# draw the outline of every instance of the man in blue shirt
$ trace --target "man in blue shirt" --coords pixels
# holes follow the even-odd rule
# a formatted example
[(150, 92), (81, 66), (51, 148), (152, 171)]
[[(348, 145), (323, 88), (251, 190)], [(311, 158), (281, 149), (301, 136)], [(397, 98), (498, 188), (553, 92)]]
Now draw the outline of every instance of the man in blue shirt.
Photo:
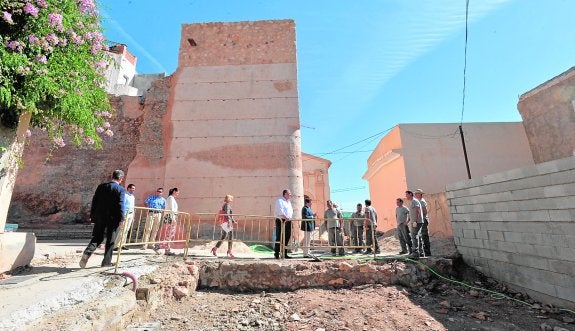
[(90, 215), (91, 220), (94, 224), (92, 239), (84, 251), (79, 264), (81, 268), (85, 268), (88, 260), (102, 242), (106, 239), (104, 257), (101, 264), (103, 267), (112, 266), (111, 261), (116, 238), (119, 226), (122, 221), (125, 214), (124, 206), (125, 190), (120, 184), (124, 177), (124, 172), (121, 170), (115, 170), (112, 175), (112, 181), (106, 183), (100, 184), (97, 188), (92, 200)]
[[(163, 192), (163, 188), (158, 188), (155, 194), (149, 196), (145, 201), (145, 205), (149, 208), (148, 214), (145, 225), (144, 232), (142, 239), (144, 243), (156, 240), (157, 233), (161, 224), (161, 220), (162, 212), (166, 205), (166, 199), (162, 196)], [(153, 244), (148, 244), (147, 248), (153, 249)], [(145, 243), (142, 249), (146, 248)]]
[(122, 242), (122, 250), (128, 250), (129, 248), (123, 245), (123, 243), (127, 242), (129, 232), (131, 229), (134, 217), (135, 199), (134, 193), (136, 188), (134, 184), (129, 184), (126, 189), (125, 197), (124, 202), (124, 209), (126, 213), (124, 224), (122, 230), (123, 235), (122, 240), (118, 239), (116, 242), (116, 248), (114, 248), (115, 252), (118, 248), (118, 244), (119, 246)]

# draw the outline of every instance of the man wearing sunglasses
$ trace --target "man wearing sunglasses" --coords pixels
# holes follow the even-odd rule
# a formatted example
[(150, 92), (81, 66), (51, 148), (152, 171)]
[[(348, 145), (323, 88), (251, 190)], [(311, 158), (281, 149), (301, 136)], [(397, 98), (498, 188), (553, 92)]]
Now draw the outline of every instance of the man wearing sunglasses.
[[(147, 215), (142, 241), (145, 245), (141, 248), (146, 250), (146, 242), (155, 241), (162, 219), (162, 212), (166, 206), (166, 199), (162, 196), (163, 192), (163, 188), (158, 188), (155, 194), (150, 195), (145, 201), (145, 206), (151, 209), (148, 212), (148, 217)], [(155, 247), (151, 244), (147, 244), (147, 248), (152, 249)]]

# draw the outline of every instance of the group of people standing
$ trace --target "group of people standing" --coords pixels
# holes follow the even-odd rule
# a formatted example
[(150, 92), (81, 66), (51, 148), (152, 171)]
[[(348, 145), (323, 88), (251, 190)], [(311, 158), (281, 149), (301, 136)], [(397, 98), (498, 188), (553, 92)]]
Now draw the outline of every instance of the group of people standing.
[[(355, 253), (373, 254), (372, 246), (375, 246), (375, 253), (379, 254), (380, 250), (376, 235), (377, 221), (377, 213), (370, 200), (365, 200), (365, 211), (361, 203), (357, 204), (357, 211), (352, 215), (353, 221), (351, 221), (351, 238), (352, 246), (363, 246), (364, 241), (363, 236), (365, 230), (366, 236), (365, 244), (370, 247), (363, 251), (362, 248), (355, 248)], [(287, 189), (282, 192), (282, 196), (276, 200), (274, 212), (275, 218), (275, 233), (274, 258), (279, 259), (281, 254), (286, 259), (292, 258), (288, 254), (287, 249), (280, 253), (280, 243), (283, 239), (284, 246), (288, 246), (291, 236), (292, 226), (293, 210), (290, 199), (292, 193)], [(344, 225), (342, 213), (332, 201), (328, 199), (324, 213), (325, 226), (328, 232), (328, 241), (332, 255), (344, 256), (345, 254), (343, 235), (344, 233)], [(311, 238), (316, 226), (315, 221), (318, 215), (312, 211), (312, 200), (308, 197), (304, 197), (304, 205), (302, 209), (302, 220), (300, 224), (300, 229), (303, 233), (302, 249), (304, 258), (312, 257), (310, 253)]]
[[(112, 181), (100, 184), (97, 188), (92, 199), (90, 214), (91, 222), (95, 224), (92, 233), (92, 239), (84, 251), (79, 264), (84, 269), (89, 259), (99, 246), (105, 241), (104, 257), (101, 263), (102, 267), (111, 266), (113, 251), (118, 249), (118, 244), (126, 242), (134, 219), (135, 201), (134, 193), (136, 188), (135, 184), (130, 184), (125, 188), (120, 185), (124, 178), (124, 172), (116, 169), (112, 174)], [(170, 242), (176, 234), (177, 224), (178, 205), (175, 198), (180, 194), (178, 188), (169, 189), (169, 195), (167, 200), (162, 196), (164, 188), (157, 188), (156, 193), (145, 199), (145, 205), (150, 209), (146, 220), (142, 239), (143, 243), (159, 240), (167, 241), (160, 244), (143, 246), (142, 249), (151, 248), (158, 254), (162, 247), (165, 255), (175, 255), (171, 250)], [(124, 245), (121, 249), (130, 249)]]
[(163, 196), (163, 188), (161, 187), (156, 190), (156, 194), (150, 195), (145, 201), (146, 207), (150, 208), (145, 224), (142, 242), (165, 241), (159, 244), (150, 244), (142, 246), (142, 250), (149, 249), (153, 249), (158, 254), (160, 254), (160, 249), (164, 249), (164, 254), (169, 256), (176, 255), (171, 250), (171, 243), (176, 233), (178, 222), (177, 218), (178, 212), (178, 204), (175, 198), (179, 196), (179, 189), (175, 187), (169, 190), (167, 200)]
[(405, 201), (401, 198), (396, 198), (396, 211), (397, 231), (401, 248), (400, 254), (409, 254), (410, 257), (417, 258), (431, 255), (428, 226), (429, 222), (428, 216), (427, 203), (423, 196), (423, 190), (418, 189), (414, 192), (409, 190), (405, 192)]
[[(134, 193), (136, 188), (135, 184), (129, 184), (125, 190), (120, 184), (124, 178), (124, 171), (114, 170), (111, 181), (98, 186), (92, 200), (90, 215), (91, 220), (94, 225), (91, 241), (84, 251), (79, 265), (84, 268), (88, 260), (105, 238), (106, 243), (102, 266), (111, 266), (112, 252), (118, 244), (126, 242), (134, 219), (135, 198)], [(409, 253), (410, 257), (431, 256), (428, 230), (427, 203), (423, 197), (423, 191), (419, 189), (414, 192), (405, 191), (406, 202), (401, 198), (396, 199), (396, 214), (398, 235), (401, 247), (400, 255)], [(160, 187), (144, 201), (149, 209), (141, 241), (144, 245), (142, 249), (152, 249), (158, 254), (162, 247), (165, 255), (175, 255), (171, 250), (171, 243), (177, 231), (178, 205), (176, 199), (179, 194), (179, 189), (175, 187), (169, 190), (168, 199), (163, 198), (163, 188)], [(370, 200), (364, 200), (364, 206), (358, 202), (350, 224), (350, 241), (355, 253), (373, 254), (381, 251), (376, 236), (377, 222), (377, 213)], [(290, 190), (285, 189), (275, 203), (274, 213), (275, 217), (275, 233), (274, 258), (279, 259), (280, 255), (287, 259), (291, 258), (285, 248), (280, 252), (281, 240), (287, 247), (291, 238), (293, 213)], [(332, 201), (328, 199), (324, 213), (325, 226), (328, 232), (328, 239), (332, 255), (345, 255), (343, 238), (344, 226), (342, 213)], [(233, 258), (232, 248), (234, 219), (231, 204), (234, 196), (226, 195), (219, 217), (222, 229), (221, 238), (211, 250), (212, 255), (217, 256), (217, 251), (226, 238), (228, 242), (227, 256)], [(302, 244), (304, 257), (310, 257), (311, 238), (316, 226), (317, 214), (312, 211), (312, 200), (305, 196), (300, 227), (304, 235)], [(160, 244), (144, 244), (160, 240)], [(123, 238), (117, 235), (123, 228)], [(359, 246), (369, 246), (365, 251)]]

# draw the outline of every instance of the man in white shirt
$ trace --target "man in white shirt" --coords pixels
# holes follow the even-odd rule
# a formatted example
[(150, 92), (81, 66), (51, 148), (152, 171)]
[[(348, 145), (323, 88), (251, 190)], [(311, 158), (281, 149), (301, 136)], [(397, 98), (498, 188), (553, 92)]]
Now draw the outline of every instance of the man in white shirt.
[(409, 256), (412, 258), (419, 258), (418, 241), (423, 223), (423, 214), (419, 200), (415, 199), (413, 192), (408, 190), (409, 191), (405, 191), (406, 204), (409, 209), (409, 220), (408, 222), (411, 226), (410, 232), (412, 241), (412, 254)]
[[(282, 197), (278, 198), (275, 203), (275, 207), (274, 216), (276, 217), (275, 222), (275, 234), (274, 257), (279, 260), (280, 252), (280, 243), (283, 230), (283, 239), (284, 245), (288, 245), (291, 236), (291, 232), (292, 222), (289, 220), (293, 218), (293, 209), (290, 200), (291, 194), (290, 190), (286, 189), (282, 192)], [(292, 258), (287, 255), (287, 251), (284, 248), (283, 257), (287, 259)]]
[(428, 214), (427, 203), (423, 196), (424, 193), (422, 189), (416, 189), (414, 193), (416, 200), (417, 198), (420, 202), (423, 215), (423, 222), (421, 230), (421, 234), (419, 242), (419, 250), (420, 256), (426, 255), (426, 257), (431, 256), (430, 244), (428, 227), (429, 223)]
[(128, 236), (133, 222), (134, 216), (135, 198), (134, 194), (135, 188), (135, 184), (129, 184), (127, 187), (124, 198), (124, 209), (126, 213), (125, 219), (121, 234), (123, 233), (123, 239), (115, 241), (117, 245), (114, 249), (116, 252), (121, 241), (123, 250), (128, 250), (129, 248), (123, 244), (127, 242)]

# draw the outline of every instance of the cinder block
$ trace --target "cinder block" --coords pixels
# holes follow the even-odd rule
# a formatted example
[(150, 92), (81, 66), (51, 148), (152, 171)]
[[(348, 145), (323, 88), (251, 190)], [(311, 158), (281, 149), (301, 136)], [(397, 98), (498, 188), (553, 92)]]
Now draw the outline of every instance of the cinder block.
[[(551, 284), (550, 283), (533, 278), (523, 278), (525, 279), (518, 280), (516, 284), (520, 286), (528, 288), (532, 290), (556, 297), (557, 295), (555, 285)], [(529, 276), (531, 275), (527, 274)]]
[(512, 190), (511, 191), (511, 196), (509, 200), (524, 200), (541, 198), (545, 198), (544, 189), (544, 187), (530, 187), (528, 188)]
[(461, 222), (462, 224), (462, 229), (468, 229), (479, 230), (480, 228), (480, 222), (474, 221), (468, 221), (466, 222)]
[(542, 257), (549, 258), (557, 258), (557, 251), (556, 247), (552, 246), (535, 245), (526, 243), (515, 243), (516, 248), (518, 253), (525, 254)]
[(543, 191), (544, 197), (551, 198), (563, 197), (567, 196), (575, 196), (575, 183), (565, 183), (567, 184), (563, 184), (543, 187)]
[(554, 173), (558, 171), (558, 165), (559, 163), (555, 161), (551, 161), (542, 163), (536, 165), (539, 175)]
[(558, 248), (556, 249), (566, 248), (570, 247), (570, 244), (572, 244), (571, 248), (575, 248), (575, 237), (571, 236), (551, 234), (540, 234), (540, 241), (537, 243), (546, 246), (554, 246)]
[(504, 262), (510, 262), (513, 256), (517, 254), (508, 252), (500, 251), (491, 251), (491, 256), (493, 260)]
[(501, 251), (513, 253), (517, 252), (517, 247), (516, 249), (515, 243), (510, 243), (503, 241), (498, 241), (486, 240), (484, 243), (484, 247), (487, 248), (498, 251)]
[(507, 231), (516, 231), (514, 225), (515, 227), (515, 222), (503, 221), (499, 222), (485, 221), (481, 223), (481, 228), (482, 230), (493, 231), (498, 231), (502, 232)]
[(521, 210), (511, 211), (507, 213), (502, 213), (504, 218), (509, 221), (519, 221), (526, 222), (524, 221), (542, 222), (546, 222), (550, 220), (549, 214), (548, 210), (533, 210)]
[(478, 239), (473, 239), (465, 238), (461, 238), (460, 243), (461, 246), (464, 246), (478, 248), (484, 248), (483, 241), (484, 240)]
[(573, 182), (573, 178), (575, 178), (575, 169), (570, 169), (572, 170), (569, 170), (558, 172), (551, 173), (547, 175), (549, 177), (550, 181), (550, 185), (557, 185), (561, 184), (572, 183)]
[(555, 286), (556, 290), (557, 296), (558, 297), (562, 299), (567, 300), (571, 302), (575, 302), (575, 289), (573, 286), (565, 287), (559, 286)]
[(476, 238), (475, 235), (475, 230), (463, 229), (463, 238), (472, 238), (470, 239)]
[(507, 257), (509, 258), (508, 262), (515, 264), (532, 268), (547, 270), (549, 270), (549, 259), (525, 254), (511, 254)]
[(454, 243), (457, 247), (458, 246), (461, 244), (461, 240), (460, 237), (456, 237), (454, 236)]
[(534, 268), (527, 268), (527, 266), (525, 270), (531, 278), (539, 282), (548, 284), (556, 286), (560, 286), (564, 287), (566, 286), (570, 286), (574, 284), (574, 280), (572, 276), (568, 276), (560, 273), (550, 272), (552, 271), (538, 269)]
[(492, 254), (494, 251), (487, 249), (481, 249), (483, 250), (479, 250), (479, 257), (489, 260), (490, 259), (492, 259)]
[(508, 242), (524, 242), (524, 234), (519, 232), (503, 232), (504, 240)]
[(548, 233), (552, 234), (565, 235), (574, 236), (575, 234), (575, 221), (571, 221), (569, 222), (549, 222), (547, 225), (549, 230), (541, 233)]
[(488, 235), (488, 239), (491, 241), (503, 241), (505, 240), (504, 236), (504, 232), (498, 231), (487, 231)]
[(479, 239), (489, 239), (488, 235), (488, 231), (484, 230), (475, 230), (475, 237)]
[(523, 222), (513, 222), (513, 232), (536, 233), (548, 233), (550, 232), (549, 223), (543, 222), (533, 222), (525, 221)]
[(547, 211), (549, 215), (549, 220), (553, 222), (570, 222), (574, 220), (575, 220), (575, 209), (557, 209), (553, 210), (549, 210)]
[(557, 254), (556, 252), (555, 258), (558, 260), (562, 260), (570, 262), (575, 262), (575, 249), (567, 248), (560, 248), (562, 249), (557, 249)]

